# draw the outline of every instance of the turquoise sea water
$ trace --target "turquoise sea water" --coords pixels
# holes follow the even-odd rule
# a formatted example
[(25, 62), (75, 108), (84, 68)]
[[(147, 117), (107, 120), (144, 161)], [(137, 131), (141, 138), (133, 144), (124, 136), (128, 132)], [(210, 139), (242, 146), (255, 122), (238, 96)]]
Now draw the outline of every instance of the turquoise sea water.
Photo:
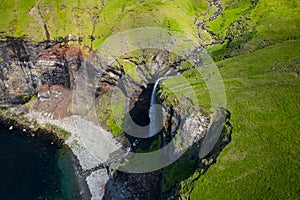
[(36, 137), (27, 136), (15, 130), (10, 131), (4, 126), (0, 124), (0, 199), (23, 199), (21, 200), (31, 199), (90, 199), (90, 193), (82, 175), (80, 168), (77, 163), (76, 157), (72, 154), (71, 150), (65, 146), (61, 146), (52, 142), (48, 137)]

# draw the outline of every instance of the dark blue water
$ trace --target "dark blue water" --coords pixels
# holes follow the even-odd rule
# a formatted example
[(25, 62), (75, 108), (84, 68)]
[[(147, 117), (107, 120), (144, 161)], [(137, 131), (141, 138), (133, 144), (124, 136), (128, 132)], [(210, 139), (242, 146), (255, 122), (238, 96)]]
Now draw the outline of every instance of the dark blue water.
[(23, 199), (21, 200), (32, 199), (89, 199), (90, 195), (85, 182), (76, 163), (76, 159), (72, 153), (67, 147), (56, 144), (46, 137), (36, 137), (26, 136), (23, 134), (14, 130), (10, 131), (2, 125), (0, 123), (0, 199)]

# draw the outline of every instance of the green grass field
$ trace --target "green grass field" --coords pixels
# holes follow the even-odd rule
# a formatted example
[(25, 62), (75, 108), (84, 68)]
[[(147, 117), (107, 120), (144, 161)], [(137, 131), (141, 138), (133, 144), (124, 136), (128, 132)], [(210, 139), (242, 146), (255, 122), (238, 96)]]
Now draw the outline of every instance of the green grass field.
[[(210, 48), (213, 56), (221, 52), (232, 58), (228, 58), (217, 62), (225, 84), (228, 103), (227, 108), (231, 113), (231, 120), (233, 127), (232, 141), (219, 156), (216, 164), (209, 169), (207, 173), (197, 181), (191, 195), (191, 199), (298, 199), (300, 195), (300, 161), (299, 157), (300, 147), (299, 129), (300, 99), (300, 68), (300, 39), (300, 25), (299, 21), (300, 15), (300, 1), (275, 1), (261, 0), (244, 16), (231, 15), (234, 10), (245, 10), (247, 3), (243, 1), (222, 1), (222, 5), (226, 8), (223, 16), (209, 24), (212, 31), (219, 35), (226, 36), (239, 46), (232, 47), (224, 45), (220, 48), (216, 47)], [(240, 20), (239, 28), (243, 27), (242, 31), (232, 38), (229, 26), (230, 22), (236, 27), (235, 20)], [(198, 92), (199, 101), (209, 98), (205, 94)], [(251, 37), (245, 41), (240, 39), (252, 31)], [(198, 84), (196, 90), (204, 91), (203, 84)], [(219, 27), (221, 19), (226, 22), (223, 27)], [(248, 20), (242, 20), (245, 16)]]
[(228, 103), (227, 109), (231, 112), (233, 129), (232, 141), (219, 156), (216, 164), (197, 182), (191, 195), (192, 199), (298, 199), (300, 186), (299, 179), (299, 153), (300, 147), (299, 126), (300, 97), (299, 74), (300, 40), (291, 40), (267, 47), (248, 54), (239, 56), (219, 62), (220, 71), (224, 79)]
[[(224, 9), (223, 14), (213, 21), (208, 23), (207, 27), (219, 38), (225, 37), (226, 43), (206, 48), (217, 61), (216, 63), (224, 80), (227, 98), (227, 108), (231, 113), (231, 122), (233, 126), (232, 140), (219, 156), (216, 163), (195, 183), (191, 196), (191, 200), (208, 199), (299, 199), (300, 193), (300, 162), (299, 155), (300, 149), (299, 124), (300, 116), (300, 29), (300, 1), (275, 1), (261, 0), (256, 2), (252, 1), (245, 1), (225, 0), (220, 2)], [(210, 97), (205, 83), (196, 71), (183, 73), (197, 95), (200, 106), (210, 108)], [(186, 87), (175, 79), (165, 81), (165, 85), (178, 91), (177, 95), (186, 93)]]
[[(82, 37), (84, 44), (91, 45), (90, 35), (94, 37), (93, 46), (96, 49), (109, 35), (130, 29), (147, 26), (161, 27), (182, 32), (188, 37), (196, 40), (196, 30), (194, 25), (197, 15), (206, 11), (208, 4), (204, 1), (191, 0), (183, 1), (179, 0), (171, 1), (149, 0), (145, 1), (131, 0), (108, 0), (96, 1), (80, 0), (76, 1), (58, 0), (54, 1), (46, 0), (13, 1), (7, 0), (2, 0), (0, 3), (1, 8), (0, 19), (6, 19), (0, 21), (0, 31), (2, 37), (7, 36), (24, 37), (36, 41), (41, 41), (46, 39), (42, 18), (43, 17), (47, 25), (50, 35), (50, 39), (55, 39), (61, 37), (65, 37), (70, 33), (76, 37)], [(38, 8), (40, 6), (40, 13)]]

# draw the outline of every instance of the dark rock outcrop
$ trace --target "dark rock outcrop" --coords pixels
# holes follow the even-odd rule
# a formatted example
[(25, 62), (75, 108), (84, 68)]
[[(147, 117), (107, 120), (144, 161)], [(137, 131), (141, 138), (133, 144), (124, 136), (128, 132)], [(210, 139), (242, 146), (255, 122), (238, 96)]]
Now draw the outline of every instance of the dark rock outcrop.
[(160, 182), (161, 178), (161, 173), (157, 172), (148, 173), (140, 174), (132, 174), (121, 172), (116, 172), (114, 180), (112, 179), (106, 184), (105, 193), (103, 200), (130, 200), (134, 199), (139, 200), (143, 199), (144, 200), (155, 200), (160, 199), (161, 195), (161, 186)]
[[(81, 50), (73, 46), (63, 45), (53, 41), (34, 43), (29, 42), (18, 39), (9, 38), (5, 41), (0, 41), (0, 57), (2, 58), (2, 62), (0, 62), (0, 86), (2, 93), (0, 97), (0, 102), (9, 104), (12, 103), (23, 103), (36, 93), (42, 85), (46, 85), (50, 86), (55, 85), (59, 85), (69, 89), (74, 85), (74, 81), (76, 77), (76, 72), (80, 66), (81, 60), (85, 57)], [(24, 100), (20, 100), (19, 96), (22, 96)]]

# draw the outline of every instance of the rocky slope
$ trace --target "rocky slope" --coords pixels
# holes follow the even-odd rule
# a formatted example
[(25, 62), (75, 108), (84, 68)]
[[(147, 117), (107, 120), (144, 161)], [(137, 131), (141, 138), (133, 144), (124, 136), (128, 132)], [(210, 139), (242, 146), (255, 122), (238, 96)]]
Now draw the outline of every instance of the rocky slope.
[[(43, 123), (53, 123), (72, 132), (70, 123), (61, 123), (69, 116), (87, 111), (85, 115), (90, 121), (90, 110), (74, 107), (74, 92), (82, 87), (76, 83), (81, 76), (92, 94), (96, 105), (100, 105), (100, 113), (93, 110), (102, 127), (110, 131), (118, 124), (107, 124), (112, 115), (110, 98), (109, 94), (118, 89), (122, 91), (129, 108), (129, 114), (135, 124), (142, 126), (149, 124), (149, 111), (151, 95), (155, 81), (166, 74), (170, 77), (189, 69), (179, 64), (185, 60), (164, 51), (137, 52), (133, 55), (126, 55), (119, 60), (133, 63), (139, 77), (136, 77), (124, 70), (124, 66), (118, 61), (109, 66), (102, 65), (92, 50), (84, 46), (80, 48), (67, 42), (50, 41), (35, 43), (20, 39), (8, 38), (0, 43), (1, 68), (0, 75), (1, 79), (0, 83), (1, 91), (0, 102), (4, 105), (18, 105), (14, 112), (25, 114), (35, 112), (43, 116), (33, 115)], [(199, 145), (209, 127), (210, 121), (208, 117), (203, 115), (200, 110), (195, 110), (191, 107), (186, 108), (170, 104), (161, 97), (157, 99), (162, 103), (163, 128), (157, 136), (146, 139), (140, 139), (129, 135), (131, 124), (127, 124), (126, 133), (119, 136), (115, 142), (122, 141), (123, 150), (134, 152), (146, 152), (155, 146), (156, 149), (162, 148), (170, 143), (177, 135), (181, 134), (180, 140), (175, 141), (173, 153), (184, 144), (189, 146), (189, 150), (177, 161), (168, 167), (175, 173), (182, 173), (177, 166), (178, 163), (191, 161), (195, 164), (188, 169), (189, 173), (207, 168), (212, 162), (200, 167), (198, 157), (189, 151), (199, 151)], [(88, 165), (87, 171), (98, 179), (86, 179), (91, 184), (95, 183), (102, 185), (100, 193), (94, 193), (94, 198), (115, 199), (151, 199), (175, 197), (179, 195), (179, 183), (189, 177), (172, 178), (175, 175), (164, 170), (160, 170), (151, 173), (129, 174), (118, 170), (116, 161), (131, 159), (123, 155), (118, 158), (111, 156), (108, 161), (103, 160)], [(83, 151), (74, 150), (82, 165), (85, 166)], [(190, 99), (180, 99), (187, 105), (191, 104)], [(220, 151), (226, 142), (221, 142), (220, 146), (216, 152)], [(87, 137), (77, 132), (74, 137)], [(81, 72), (82, 67), (87, 67), (87, 71)], [(109, 169), (108, 175), (104, 175), (105, 169)], [(84, 94), (77, 98), (86, 99)], [(191, 54), (190, 59), (198, 59)], [(100, 73), (100, 78), (94, 75)], [(109, 113), (104, 118), (103, 113)], [(222, 140), (228, 136), (222, 135)], [(138, 145), (134, 144), (138, 140)]]

